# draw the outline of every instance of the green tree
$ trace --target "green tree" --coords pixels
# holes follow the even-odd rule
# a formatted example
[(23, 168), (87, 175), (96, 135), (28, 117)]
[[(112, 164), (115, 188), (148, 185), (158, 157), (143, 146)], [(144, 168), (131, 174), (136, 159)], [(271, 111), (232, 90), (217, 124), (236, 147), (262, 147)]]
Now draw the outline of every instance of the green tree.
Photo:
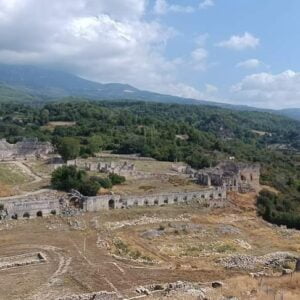
[(77, 158), (79, 156), (80, 152), (80, 143), (78, 139), (70, 137), (63, 137), (65, 138), (61, 138), (58, 142), (57, 148), (58, 152), (62, 157), (64, 161), (66, 161)]
[(70, 191), (71, 189), (75, 189), (79, 190), (82, 186), (83, 182), (86, 180), (87, 176), (86, 172), (81, 170), (77, 170), (76, 167), (72, 166), (62, 166), (57, 169), (52, 173), (51, 182), (53, 188), (60, 190), (66, 191)]
[(79, 190), (83, 195), (88, 196), (93, 196), (97, 195), (98, 192), (100, 188), (100, 184), (96, 181), (89, 178), (89, 179), (83, 182), (82, 182), (81, 186)]
[(48, 123), (49, 121), (49, 110), (47, 109), (42, 109), (40, 113), (40, 121), (41, 125), (44, 125)]
[(88, 146), (90, 153), (94, 154), (95, 153), (99, 152), (100, 151), (102, 146), (103, 146), (103, 141), (101, 137), (97, 135), (96, 135), (92, 136), (92, 137), (88, 139)]

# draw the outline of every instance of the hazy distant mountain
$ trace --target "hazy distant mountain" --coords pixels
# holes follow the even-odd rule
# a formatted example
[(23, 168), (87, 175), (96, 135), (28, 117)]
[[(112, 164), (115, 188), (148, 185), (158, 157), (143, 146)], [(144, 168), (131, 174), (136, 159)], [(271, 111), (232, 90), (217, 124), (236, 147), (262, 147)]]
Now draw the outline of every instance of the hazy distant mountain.
[(300, 108), (292, 108), (290, 109), (284, 109), (277, 111), (282, 115), (287, 116), (294, 119), (299, 120), (300, 120)]
[(145, 91), (140, 90), (132, 86), (125, 84), (115, 83), (103, 84), (87, 80), (65, 72), (32, 66), (10, 65), (0, 64), (0, 101), (23, 101), (21, 102), (44, 101), (71, 96), (100, 100), (137, 100), (157, 102), (216, 106), (236, 110), (263, 111), (267, 111), (287, 116), (295, 119), (300, 120), (300, 109), (268, 110), (260, 109), (253, 107), (220, 103), (203, 100), (198, 100), (161, 94), (153, 92)]

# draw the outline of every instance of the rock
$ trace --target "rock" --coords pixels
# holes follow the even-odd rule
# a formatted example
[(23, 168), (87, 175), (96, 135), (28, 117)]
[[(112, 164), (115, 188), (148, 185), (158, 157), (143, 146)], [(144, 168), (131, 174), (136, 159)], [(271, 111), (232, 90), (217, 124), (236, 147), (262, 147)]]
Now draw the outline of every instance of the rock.
[(293, 272), (293, 270), (289, 269), (283, 269), (282, 271), (282, 275), (286, 275), (294, 273)]
[[(272, 268), (282, 267), (287, 260), (292, 260), (296, 258), (293, 254), (286, 252), (275, 252), (271, 253), (261, 256), (239, 255), (234, 255), (219, 259), (218, 262), (222, 264), (225, 268), (234, 269), (254, 270), (258, 267), (263, 267), (261, 266)], [(299, 272), (300, 270), (300, 261), (299, 263)]]
[(219, 281), (214, 281), (216, 282), (212, 282), (212, 288), (219, 288), (223, 287), (224, 283)]
[(151, 293), (147, 288), (143, 287), (138, 287), (136, 290), (137, 293), (139, 294), (150, 295)]

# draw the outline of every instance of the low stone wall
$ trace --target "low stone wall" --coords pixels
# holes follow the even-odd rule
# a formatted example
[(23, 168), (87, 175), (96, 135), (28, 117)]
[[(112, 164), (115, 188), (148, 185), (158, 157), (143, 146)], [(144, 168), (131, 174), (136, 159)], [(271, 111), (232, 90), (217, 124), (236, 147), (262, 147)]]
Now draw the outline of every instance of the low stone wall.
[(30, 218), (46, 216), (52, 214), (60, 214), (60, 202), (59, 204), (60, 195), (58, 192), (50, 190), (42, 190), (42, 191), (28, 195), (24, 195), (12, 197), (0, 198), (0, 203), (4, 209), (0, 213), (2, 219), (6, 218), (10, 219), (25, 218)]
[(105, 195), (93, 197), (89, 197), (85, 200), (83, 210), (90, 212), (94, 212), (104, 210), (115, 209), (128, 208), (142, 206), (156, 206), (174, 204), (186, 203), (190, 202), (194, 200), (201, 204), (206, 205), (209, 207), (225, 207), (227, 203), (227, 196), (226, 189), (222, 188), (209, 188), (193, 192), (171, 193), (160, 194), (143, 196), (133, 196), (109, 195)]

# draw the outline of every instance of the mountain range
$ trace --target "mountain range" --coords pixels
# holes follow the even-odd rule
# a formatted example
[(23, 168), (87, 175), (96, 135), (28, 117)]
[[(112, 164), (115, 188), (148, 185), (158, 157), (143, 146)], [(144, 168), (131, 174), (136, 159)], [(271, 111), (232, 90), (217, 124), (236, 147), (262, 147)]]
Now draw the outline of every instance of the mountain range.
[(60, 99), (66, 97), (80, 97), (95, 100), (136, 100), (153, 102), (216, 106), (233, 110), (264, 111), (287, 116), (295, 119), (300, 120), (300, 108), (276, 110), (262, 109), (248, 106), (236, 105), (215, 102), (204, 100), (198, 100), (180, 97), (140, 90), (130, 85), (126, 84), (114, 83), (104, 84), (87, 80), (72, 74), (60, 71), (33, 66), (15, 65), (0, 64), (0, 102), (14, 101), (25, 102), (43, 102)]

